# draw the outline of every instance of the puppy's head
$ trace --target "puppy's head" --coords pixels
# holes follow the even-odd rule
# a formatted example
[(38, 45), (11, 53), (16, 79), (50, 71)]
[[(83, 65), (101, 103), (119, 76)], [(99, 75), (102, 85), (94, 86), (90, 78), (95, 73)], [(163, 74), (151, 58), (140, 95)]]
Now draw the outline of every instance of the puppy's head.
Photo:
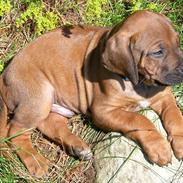
[(103, 61), (104, 66), (109, 70), (116, 73), (129, 78), (134, 85), (138, 84), (139, 80), (139, 76), (143, 79), (145, 83), (150, 84), (160, 83), (166, 85), (171, 85), (178, 84), (183, 82), (183, 55), (180, 50), (179, 39), (178, 33), (174, 29), (169, 19), (164, 16), (163, 15), (147, 11), (138, 11), (130, 16), (126, 21), (114, 27), (108, 35), (104, 51), (102, 55)]

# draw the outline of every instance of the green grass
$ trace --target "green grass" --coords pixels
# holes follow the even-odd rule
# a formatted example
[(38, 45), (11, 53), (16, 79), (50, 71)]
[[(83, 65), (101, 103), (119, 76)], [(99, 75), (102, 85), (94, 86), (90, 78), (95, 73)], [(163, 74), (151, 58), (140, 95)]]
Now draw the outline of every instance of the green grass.
[(11, 165), (9, 161), (6, 159), (2, 157), (0, 157), (0, 175), (1, 177), (0, 182), (2, 183), (7, 182), (11, 183), (15, 181), (13, 180), (16, 180), (16, 174), (15, 176), (11, 169)]
[[(120, 0), (96, 0), (80, 1), (68, 0), (60, 1), (36, 0), (32, 1), (28, 0), (0, 0), (0, 72), (3, 70), (4, 64), (10, 60), (19, 50), (39, 35), (53, 28), (69, 24), (87, 24), (101, 26), (112, 26), (121, 21), (126, 17), (135, 11), (141, 9), (148, 9), (157, 12), (165, 13), (173, 22), (177, 30), (180, 34), (181, 47), (183, 48), (183, 0), (171, 1), (169, 0), (165, 1), (155, 0), (157, 1), (139, 0), (126, 1)], [(25, 168), (15, 154), (15, 159), (10, 161), (0, 156), (0, 183), (29, 182), (57, 182), (62, 179), (65, 179), (65, 175), (81, 166), (85, 169), (90, 166), (91, 162), (87, 163), (80, 162), (66, 155), (54, 144), (43, 138), (40, 132), (36, 131), (33, 135), (33, 141), (38, 150), (45, 155), (48, 159), (52, 160), (53, 169), (50, 173), (48, 180), (36, 179), (30, 176)], [(93, 151), (95, 151), (95, 145), (97, 141), (105, 140), (105, 135), (93, 128), (90, 124), (88, 125), (84, 125), (84, 129), (79, 134), (90, 143), (93, 144)], [(183, 112), (183, 84), (174, 87), (173, 91), (176, 97), (178, 105)], [(123, 158), (125, 163), (132, 161), (130, 151), (128, 157), (105, 157), (108, 158)], [(76, 127), (78, 123), (85, 120), (80, 117), (76, 117)], [(80, 180), (76, 180), (75, 182), (79, 181), (84, 183), (86, 180), (80, 174)], [(116, 174), (122, 169), (124, 164), (122, 164), (119, 170), (116, 170)], [(180, 176), (181, 167), (177, 175), (174, 176)], [(100, 150), (103, 151), (109, 147), (103, 147), (105, 148)], [(60, 151), (60, 156), (55, 152)], [(69, 174), (74, 177), (74, 172)]]

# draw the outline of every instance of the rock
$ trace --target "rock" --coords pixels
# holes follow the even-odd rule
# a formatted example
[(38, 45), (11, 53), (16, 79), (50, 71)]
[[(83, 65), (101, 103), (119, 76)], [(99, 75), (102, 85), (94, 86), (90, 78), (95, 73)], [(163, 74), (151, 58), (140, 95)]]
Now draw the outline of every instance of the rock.
[[(97, 174), (96, 175), (96, 183), (183, 183), (183, 167), (182, 162), (180, 162), (173, 157), (172, 161), (172, 165), (168, 165), (167, 167), (160, 167), (156, 165), (150, 164), (145, 158), (139, 146), (138, 146), (133, 142), (122, 136), (118, 133), (110, 133), (105, 136), (103, 141), (97, 144), (95, 148), (95, 166)], [(157, 115), (152, 111), (148, 111), (146, 115), (152, 121), (156, 121), (155, 124), (157, 128), (166, 138), (166, 134), (159, 120)]]

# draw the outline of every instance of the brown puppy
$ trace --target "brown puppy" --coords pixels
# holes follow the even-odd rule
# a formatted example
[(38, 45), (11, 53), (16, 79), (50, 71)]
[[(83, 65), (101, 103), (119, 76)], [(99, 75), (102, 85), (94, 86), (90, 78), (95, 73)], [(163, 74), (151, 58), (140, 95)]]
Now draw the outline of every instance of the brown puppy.
[[(96, 126), (106, 131), (114, 131), (119, 132), (139, 143), (148, 157), (150, 161), (156, 163), (161, 166), (166, 165), (171, 161), (171, 149), (168, 141), (162, 137), (153, 124), (144, 116), (135, 112), (148, 106), (153, 109), (160, 115), (175, 155), (179, 159), (183, 159), (183, 118), (181, 113), (177, 106), (169, 85), (177, 84), (183, 82), (183, 57), (179, 47), (179, 38), (168, 19), (162, 15), (146, 11), (139, 11), (128, 18), (127, 20), (111, 29), (103, 28), (81, 27), (76, 27), (64, 29), (59, 29), (45, 34), (34, 41), (17, 54), (1, 76), (0, 89), (3, 100), (1, 98), (1, 136), (5, 136), (6, 120), (6, 108), (15, 115), (10, 122), (9, 127), (8, 136), (12, 136), (18, 132), (32, 128), (39, 128), (46, 135), (57, 142), (65, 146), (66, 150), (73, 155), (82, 158), (87, 159), (91, 158), (91, 153), (86, 143), (71, 133), (67, 127), (67, 118), (51, 111), (57, 112), (66, 116), (70, 116), (75, 113), (83, 113), (91, 115), (95, 122)], [(21, 147), (16, 151), (32, 175), (41, 176), (45, 175), (48, 169), (48, 165), (46, 161), (32, 146), (30, 137), (32, 132), (27, 131), (12, 140), (16, 147)]]

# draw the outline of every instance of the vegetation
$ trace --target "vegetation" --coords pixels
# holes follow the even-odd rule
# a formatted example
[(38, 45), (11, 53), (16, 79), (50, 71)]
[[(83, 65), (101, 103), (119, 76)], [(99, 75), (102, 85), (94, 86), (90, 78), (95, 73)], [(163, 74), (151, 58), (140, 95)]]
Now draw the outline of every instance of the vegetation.
[[(177, 30), (180, 34), (181, 47), (183, 48), (183, 0), (172, 1), (170, 0), (165, 1), (159, 0), (152, 1), (148, 0), (90, 0), (86, 1), (82, 0), (78, 1), (70, 0), (6, 0), (0, 0), (0, 72), (2, 72), (5, 64), (23, 47), (32, 40), (41, 34), (52, 29), (68, 24), (88, 24), (100, 26), (111, 26), (121, 21), (130, 14), (137, 10), (144, 9), (148, 9), (157, 12), (165, 13), (174, 23)], [(48, 180), (39, 179), (38, 180), (30, 176), (27, 171), (17, 157), (15, 155), (15, 160), (11, 161), (0, 156), (0, 183), (29, 182), (59, 182), (59, 180), (64, 179), (70, 182), (69, 175), (76, 182), (87, 182), (82, 176), (81, 174), (79, 180), (77, 180), (75, 170), (78, 174), (77, 168), (81, 169), (85, 169), (90, 166), (91, 162), (87, 163), (80, 162), (74, 159), (69, 157), (61, 151), (59, 147), (43, 138), (37, 130), (33, 136), (34, 143), (38, 150), (45, 154), (45, 156), (53, 162), (53, 170), (50, 174)], [(98, 141), (100, 139), (104, 136), (95, 129), (84, 125), (86, 132), (80, 131), (80, 135), (86, 138), (91, 144), (96, 142), (96, 136)], [(178, 85), (173, 88), (178, 104), (183, 111), (183, 101), (182, 97), (183, 85)], [(73, 119), (76, 122), (85, 120), (78, 115)], [(60, 160), (60, 155), (52, 153), (59, 152), (62, 157)]]

